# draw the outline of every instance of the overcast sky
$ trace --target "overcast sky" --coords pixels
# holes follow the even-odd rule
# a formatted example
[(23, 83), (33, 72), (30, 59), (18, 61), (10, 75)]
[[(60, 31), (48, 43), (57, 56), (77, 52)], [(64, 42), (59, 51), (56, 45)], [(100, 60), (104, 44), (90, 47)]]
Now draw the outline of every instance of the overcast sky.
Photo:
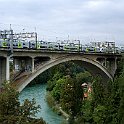
[(124, 0), (0, 0), (0, 29), (2, 30), (6, 28), (9, 28), (9, 24), (12, 24), (12, 28), (15, 30), (20, 30), (21, 32), (24, 28), (26, 32), (27, 31), (34, 31), (36, 26), (36, 31), (38, 32), (39, 38), (46, 39), (54, 40), (59, 39), (67, 39), (69, 35), (70, 40), (71, 39), (79, 39), (83, 42), (99, 41), (100, 40), (104, 41), (105, 40), (114, 40), (119, 44), (124, 44)]

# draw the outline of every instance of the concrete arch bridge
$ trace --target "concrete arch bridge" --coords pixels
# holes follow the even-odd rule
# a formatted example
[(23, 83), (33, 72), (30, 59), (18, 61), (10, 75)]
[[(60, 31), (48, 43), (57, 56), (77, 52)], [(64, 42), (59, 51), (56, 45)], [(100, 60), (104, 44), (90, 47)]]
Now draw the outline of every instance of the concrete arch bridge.
[[(73, 61), (78, 63), (84, 67), (86, 69), (93, 75), (101, 75), (101, 76), (105, 82), (106, 81), (109, 79), (113, 79), (115, 72), (117, 68), (117, 63), (119, 59), (120, 61), (121, 55), (117, 54), (95, 53), (83, 53), (77, 52), (57, 51), (53, 51), (29, 50), (15, 49), (12, 56), (8, 56), (7, 52), (3, 51), (3, 52), (2, 56), (0, 53), (0, 65), (1, 71), (0, 73), (3, 74), (4, 72), (5, 76), (4, 77), (0, 76), (1, 78), (0, 77), (1, 82), (4, 80), (11, 80), (12, 84), (16, 87), (18, 91), (22, 91), (30, 82), (40, 74), (50, 68), (61, 63), (69, 61)], [(12, 58), (13, 66), (13, 74), (10, 75), (9, 68), (10, 68), (9, 64), (10, 58)], [(2, 69), (3, 67), (4, 65), (4, 69)]]

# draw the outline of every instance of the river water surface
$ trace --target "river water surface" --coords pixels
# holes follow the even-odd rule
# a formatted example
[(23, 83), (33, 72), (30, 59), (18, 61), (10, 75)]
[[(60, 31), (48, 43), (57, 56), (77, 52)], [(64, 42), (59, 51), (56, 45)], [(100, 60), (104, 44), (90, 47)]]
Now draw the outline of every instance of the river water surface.
[(26, 87), (20, 94), (20, 98), (19, 96), (20, 102), (23, 102), (25, 98), (26, 99), (32, 100), (34, 97), (38, 106), (39, 104), (41, 107), (41, 109), (39, 113), (35, 115), (39, 118), (41, 117), (49, 124), (61, 124), (64, 119), (62, 116), (59, 116), (51, 110), (51, 109), (48, 105), (45, 99), (46, 91), (46, 84), (37, 84), (35, 85), (30, 87)]

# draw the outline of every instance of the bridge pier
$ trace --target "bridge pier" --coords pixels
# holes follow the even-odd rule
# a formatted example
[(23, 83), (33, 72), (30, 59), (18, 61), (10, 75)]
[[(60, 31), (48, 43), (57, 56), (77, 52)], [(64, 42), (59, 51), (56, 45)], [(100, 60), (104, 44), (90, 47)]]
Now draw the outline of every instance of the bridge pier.
[(107, 61), (109, 61), (108, 65), (109, 63), (108, 68), (108, 69), (114, 78), (114, 75), (117, 68), (117, 59), (116, 58), (112, 58)]
[(10, 79), (10, 74), (9, 61), (9, 57), (1, 57), (0, 60), (0, 87), (2, 87), (2, 83), (5, 81), (9, 81)]
[(34, 70), (34, 58), (31, 58), (31, 66), (32, 64), (31, 68), (32, 66), (31, 71), (33, 74)]
[(6, 81), (9, 81), (10, 79), (10, 68), (9, 61), (10, 57), (6, 57)]
[(105, 58), (97, 58), (97, 62), (98, 60), (101, 64), (101, 65), (106, 67), (107, 65), (107, 59)]
[(14, 58), (13, 61), (14, 67), (14, 71), (17, 72), (20, 70), (21, 66), (21, 61), (18, 60), (20, 59)]
[(117, 58), (97, 58), (97, 60), (102, 66), (106, 67), (112, 76), (114, 77), (115, 72), (117, 68)]
[(14, 59), (14, 68), (15, 72), (21, 71), (30, 72), (34, 72), (34, 58), (26, 57), (18, 57), (20, 58), (17, 57), (15, 58)]

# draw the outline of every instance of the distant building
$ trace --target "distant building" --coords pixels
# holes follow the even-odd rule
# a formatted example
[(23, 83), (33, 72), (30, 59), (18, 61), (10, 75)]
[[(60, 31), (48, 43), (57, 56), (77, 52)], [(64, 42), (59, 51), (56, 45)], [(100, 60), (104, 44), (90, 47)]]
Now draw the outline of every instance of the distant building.
[(91, 95), (92, 90), (91, 85), (88, 84), (88, 83), (84, 83), (81, 85), (84, 91), (83, 98), (85, 99), (89, 98), (88, 99), (92, 98), (90, 97)]

